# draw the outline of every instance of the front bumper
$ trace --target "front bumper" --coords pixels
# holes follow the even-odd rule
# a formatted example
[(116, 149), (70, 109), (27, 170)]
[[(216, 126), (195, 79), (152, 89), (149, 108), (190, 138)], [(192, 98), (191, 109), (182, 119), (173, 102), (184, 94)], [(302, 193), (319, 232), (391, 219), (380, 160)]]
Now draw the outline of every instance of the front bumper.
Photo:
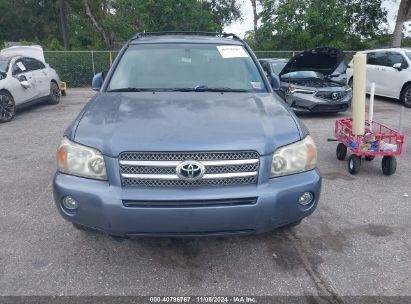
[[(69, 221), (105, 232), (112, 235), (121, 236), (199, 236), (230, 235), (261, 233), (299, 220), (311, 214), (316, 208), (320, 194), (321, 180), (318, 170), (314, 170), (303, 173), (271, 179), (260, 185), (213, 187), (173, 188), (123, 188), (117, 185), (111, 185), (107, 182), (75, 177), (60, 173), (55, 174), (53, 185), (55, 202), (60, 214)], [(62, 199), (69, 195), (76, 199), (81, 206), (75, 212), (71, 213), (64, 209), (61, 204)], [(315, 198), (313, 203), (305, 207), (297, 204), (299, 197), (306, 191), (312, 192)], [(203, 202), (205, 204), (184, 206), (174, 203), (188, 201)], [(165, 202), (157, 206), (148, 204), (129, 205), (129, 202)], [(232, 204), (214, 205), (206, 203), (214, 200), (235, 202)], [(236, 200), (243, 202), (245, 198), (250, 199), (248, 204), (235, 204)], [(174, 206), (170, 207), (163, 205), (172, 201)]]
[(322, 99), (318, 98), (313, 94), (308, 94), (299, 93), (295, 94), (286, 96), (286, 100), (290, 107), (296, 110), (306, 112), (344, 112), (349, 108), (351, 104), (352, 98), (351, 94), (349, 94), (344, 98), (340, 100), (336, 101), (329, 101)]

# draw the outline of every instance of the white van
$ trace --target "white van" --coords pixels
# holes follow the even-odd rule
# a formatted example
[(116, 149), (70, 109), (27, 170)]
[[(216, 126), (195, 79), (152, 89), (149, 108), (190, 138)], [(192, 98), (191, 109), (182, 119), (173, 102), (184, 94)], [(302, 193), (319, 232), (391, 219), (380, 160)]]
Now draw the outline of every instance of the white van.
[[(372, 81), (375, 83), (375, 94), (381, 96), (399, 99), (406, 107), (411, 107), (411, 49), (397, 48), (391, 48), (387, 49), (378, 49), (361, 51), (356, 54), (363, 53), (367, 55), (367, 74), (366, 89), (368, 94), (370, 91)], [(348, 64), (347, 73), (348, 84), (352, 87), (353, 75), (353, 60)]]

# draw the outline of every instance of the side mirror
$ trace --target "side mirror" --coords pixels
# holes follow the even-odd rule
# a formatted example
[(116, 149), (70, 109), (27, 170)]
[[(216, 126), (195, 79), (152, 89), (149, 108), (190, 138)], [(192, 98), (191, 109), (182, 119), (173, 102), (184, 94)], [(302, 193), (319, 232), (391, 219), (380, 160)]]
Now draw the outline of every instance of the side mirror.
[(402, 66), (401, 68), (402, 64), (400, 63), (395, 63), (393, 66), (393, 68), (398, 69), (396, 70), (401, 71), (402, 70)]
[(105, 74), (106, 73), (102, 72), (95, 75), (94, 76), (92, 80), (92, 90), (95, 91), (100, 91), (101, 88), (103, 84), (105, 78)]
[(31, 87), (28, 81), (26, 80), (22, 80), (24, 81), (20, 81), (21, 86), (26, 89), (30, 88)]
[(280, 78), (276, 75), (271, 75), (269, 79), (270, 81), (271, 86), (274, 91), (278, 91), (280, 89), (281, 85)]

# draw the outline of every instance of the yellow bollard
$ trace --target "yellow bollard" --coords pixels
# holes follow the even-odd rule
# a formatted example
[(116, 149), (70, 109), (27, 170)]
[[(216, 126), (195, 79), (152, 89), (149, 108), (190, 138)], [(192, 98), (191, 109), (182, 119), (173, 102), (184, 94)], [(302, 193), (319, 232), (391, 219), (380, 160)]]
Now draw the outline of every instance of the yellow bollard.
[(110, 50), (109, 55), (110, 68), (112, 65), (112, 53)]

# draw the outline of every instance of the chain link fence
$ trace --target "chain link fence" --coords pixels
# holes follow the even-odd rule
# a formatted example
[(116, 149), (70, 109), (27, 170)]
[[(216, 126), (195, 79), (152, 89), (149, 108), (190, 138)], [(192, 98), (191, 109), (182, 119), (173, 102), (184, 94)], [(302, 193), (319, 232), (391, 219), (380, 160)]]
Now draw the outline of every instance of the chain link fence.
[[(52, 68), (56, 69), (62, 81), (66, 82), (68, 87), (88, 87), (91, 85), (91, 81), (94, 75), (99, 72), (108, 71), (119, 51), (45, 51), (44, 54), (46, 61)], [(290, 58), (300, 51), (254, 51), (254, 52), (258, 58)], [(350, 61), (355, 53), (355, 51), (345, 51), (346, 62)]]
[(99, 72), (108, 71), (111, 65), (118, 53), (118, 51), (45, 51), (44, 54), (46, 62), (57, 71), (62, 81), (66, 82), (68, 87), (86, 87), (91, 85), (91, 81), (94, 75)]

